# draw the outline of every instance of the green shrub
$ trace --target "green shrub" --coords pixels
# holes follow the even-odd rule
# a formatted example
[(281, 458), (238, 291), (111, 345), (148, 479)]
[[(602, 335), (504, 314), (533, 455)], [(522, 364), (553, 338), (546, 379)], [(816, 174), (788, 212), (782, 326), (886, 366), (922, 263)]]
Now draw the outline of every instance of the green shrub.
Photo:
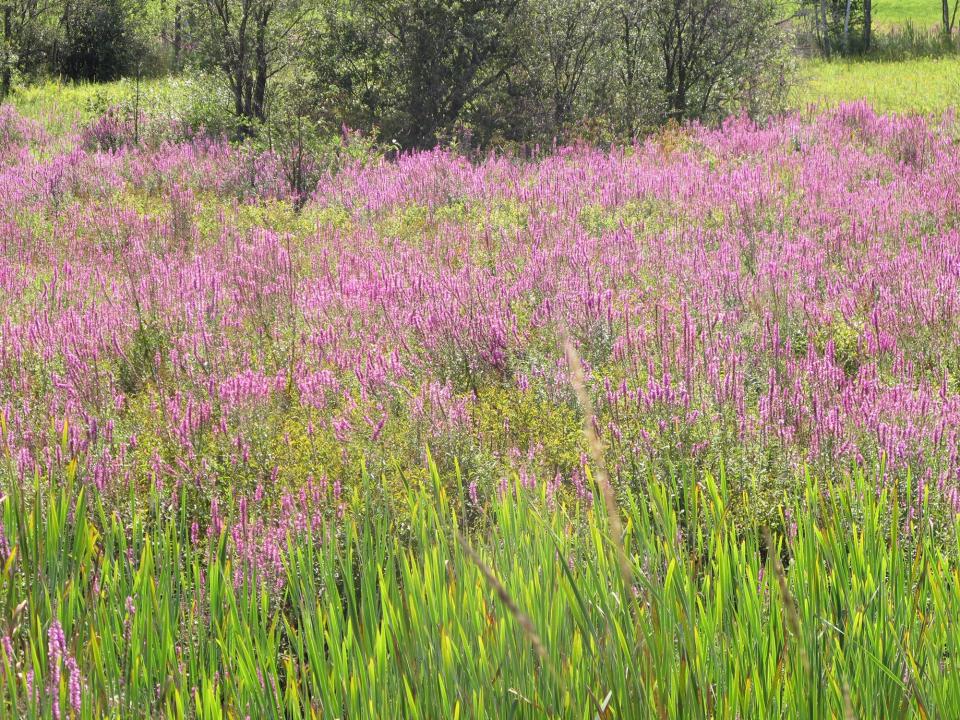
[(138, 48), (132, 26), (131, 8), (127, 4), (127, 0), (80, 0), (67, 5), (62, 24), (64, 35), (62, 45), (58, 48), (57, 59), (58, 70), (66, 77), (75, 80), (110, 81), (135, 71), (135, 58), (143, 49)]
[(156, 380), (166, 343), (166, 339), (160, 329), (151, 322), (139, 324), (124, 355), (119, 359), (118, 376), (119, 387), (128, 395), (138, 394), (151, 380)]

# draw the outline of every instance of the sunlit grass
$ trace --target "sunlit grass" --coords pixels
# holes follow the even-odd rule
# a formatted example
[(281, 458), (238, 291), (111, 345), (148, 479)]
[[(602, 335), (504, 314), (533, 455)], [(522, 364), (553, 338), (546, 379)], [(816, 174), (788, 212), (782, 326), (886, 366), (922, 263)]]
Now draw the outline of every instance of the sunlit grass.
[(588, 505), (553, 508), (544, 493), (509, 485), (502, 496), (479, 505), (447, 493), (435, 467), (425, 483), (409, 487), (399, 515), (378, 481), (368, 477), (347, 502), (347, 515), (312, 533), (289, 537), (278, 582), (235, 555), (223, 534), (191, 539), (183, 512), (152, 499), (152, 510), (123, 519), (82, 488), (71, 462), (47, 489), (41, 481), (27, 494), (12, 486), (1, 507), (5, 539), (0, 591), (6, 620), (0, 657), (0, 712), (6, 717), (122, 717), (632, 718), (637, 717), (733, 718), (886, 717), (949, 717), (960, 701), (960, 585), (956, 581), (957, 533), (933, 534), (924, 501), (913, 518), (902, 518), (894, 489), (878, 491), (865, 475), (842, 476), (828, 487), (809, 480), (805, 501), (786, 510), (793, 523), (786, 537), (771, 537), (761, 526), (735, 527), (727, 508), (734, 499), (724, 477), (683, 473), (666, 485), (652, 478), (644, 497), (622, 497), (624, 558), (599, 495)]
[(857, 61), (808, 61), (801, 68), (801, 78), (791, 95), (791, 104), (798, 109), (804, 109), (810, 105), (832, 106), (844, 102), (866, 100), (879, 112), (904, 113), (908, 112), (937, 113), (960, 105), (960, 58), (948, 56), (939, 58), (926, 58), (889, 62)]
[[(117, 102), (132, 86), (133, 80), (122, 80), (108, 83), (62, 82), (58, 80), (50, 80), (43, 83), (17, 87), (11, 99), (20, 113), (26, 117), (44, 121), (52, 132), (56, 132), (76, 121), (87, 121), (99, 115), (107, 105)], [(151, 81), (143, 81), (145, 87)]]
[(872, 10), (874, 22), (877, 28), (886, 28), (911, 22), (920, 29), (927, 30), (940, 25), (941, 21), (941, 4), (935, 0), (882, 0), (872, 5)]

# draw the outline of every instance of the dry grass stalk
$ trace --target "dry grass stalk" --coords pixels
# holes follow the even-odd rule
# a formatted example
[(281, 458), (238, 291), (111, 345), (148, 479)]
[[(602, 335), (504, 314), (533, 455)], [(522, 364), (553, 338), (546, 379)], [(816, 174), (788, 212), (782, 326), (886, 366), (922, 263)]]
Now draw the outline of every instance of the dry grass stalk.
[(611, 484), (604, 460), (603, 444), (596, 431), (596, 419), (592, 402), (586, 387), (585, 375), (580, 357), (569, 336), (564, 333), (563, 344), (569, 368), (571, 384), (584, 415), (584, 431), (588, 444), (588, 450), (594, 466), (594, 476), (603, 497), (619, 566), (626, 592), (632, 592), (633, 582), (633, 572), (623, 544), (624, 531), (615, 494)]
[(492, 587), (500, 600), (517, 622), (527, 636), (539, 658), (545, 665), (548, 658), (546, 649), (529, 616), (522, 611), (499, 580), (462, 535), (458, 531), (457, 538), (468, 558), (477, 566), (488, 585)]

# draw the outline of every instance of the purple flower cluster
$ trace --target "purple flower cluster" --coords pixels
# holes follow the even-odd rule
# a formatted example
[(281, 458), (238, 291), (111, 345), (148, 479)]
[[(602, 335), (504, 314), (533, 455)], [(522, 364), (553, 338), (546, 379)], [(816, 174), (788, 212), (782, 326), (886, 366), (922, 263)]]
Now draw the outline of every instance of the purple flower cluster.
[[(4, 444), (20, 477), (45, 474), (74, 457), (88, 480), (107, 498), (144, 479), (173, 494), (201, 489), (212, 510), (194, 536), (224, 527), (257, 572), (276, 573), (287, 530), (318, 532), (325, 512), (341, 512), (341, 485), (323, 477), (369, 453), (422, 458), (423, 448), (466, 437), (482, 447), (479, 418), (490, 387), (541, 408), (572, 405), (559, 338), (568, 331), (583, 355), (612, 472), (668, 456), (707, 462), (734, 452), (758, 469), (772, 453), (783, 467), (883, 462), (891, 474), (913, 467), (921, 483), (960, 509), (960, 168), (954, 121), (879, 116), (864, 105), (850, 105), (807, 119), (792, 115), (764, 126), (733, 118), (718, 129), (697, 128), (611, 151), (572, 146), (529, 163), (498, 155), (475, 163), (441, 150), (352, 165), (322, 179), (299, 215), (294, 215), (277, 158), (205, 138), (142, 148), (123, 142), (105, 152), (79, 135), (62, 152), (30, 153), (42, 131), (3, 109), (0, 163), (0, 402)], [(583, 495), (582, 469), (554, 461), (515, 417), (502, 417), (502, 435), (527, 439), (512, 448), (495, 447), (498, 480), (510, 468), (549, 485), (551, 499), (565, 485)], [(224, 518), (224, 478), (247, 478), (243, 516)], [(492, 490), (469, 478), (472, 504)], [(89, 133), (120, 132), (106, 122)]]
[(78, 665), (75, 658), (68, 652), (66, 640), (60, 621), (54, 620), (48, 630), (48, 661), (49, 665), (48, 688), (52, 705), (52, 716), (57, 719), (61, 718), (60, 697), (60, 688), (63, 667), (67, 668), (68, 695), (70, 706), (74, 713), (80, 714), (81, 708), (81, 677)]

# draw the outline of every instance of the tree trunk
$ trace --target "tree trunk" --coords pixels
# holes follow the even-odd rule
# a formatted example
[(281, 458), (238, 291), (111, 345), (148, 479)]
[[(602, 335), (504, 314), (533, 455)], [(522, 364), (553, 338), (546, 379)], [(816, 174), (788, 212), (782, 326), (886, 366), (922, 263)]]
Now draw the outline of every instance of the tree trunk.
[(230, 83), (234, 98), (235, 114), (238, 118), (242, 118), (244, 114), (243, 93), (243, 87), (244, 87), (242, 75), (239, 73), (233, 76)]
[(949, 41), (952, 37), (952, 30), (955, 23), (958, 7), (960, 7), (960, 0), (955, 0), (952, 14), (950, 8), (950, 0), (942, 0), (942, 17), (943, 33)]
[(161, 45), (166, 51), (170, 46), (169, 28), (167, 24), (168, 17), (167, 14), (167, 4), (166, 0), (159, 0), (160, 32), (160, 39)]
[(863, 38), (863, 52), (869, 51), (871, 44), (872, 22), (872, 0), (864, 0), (864, 15)]
[(626, 68), (623, 76), (626, 99), (626, 127), (628, 135), (631, 139), (635, 138), (636, 124), (636, 117), (634, 79), (634, 65), (633, 48), (631, 34), (631, 20), (624, 12), (621, 17), (623, 21), (623, 30), (622, 39)]
[(252, 117), (262, 121), (265, 116), (265, 94), (268, 70), (267, 55), (267, 23), (270, 15), (266, 13), (258, 20), (255, 53), (255, 72), (251, 112)]
[(680, 122), (686, 118), (687, 114), (687, 77), (686, 66), (681, 54), (677, 76), (676, 90), (675, 94), (674, 111), (676, 120)]
[(846, 4), (844, 24), (844, 53), (849, 54), (850, 47), (849, 38), (849, 32), (851, 9), (851, 0), (847, 0)]
[(182, 34), (182, 4), (179, 0), (175, 3), (174, 16), (173, 56), (173, 66), (175, 72), (179, 72), (181, 60)]
[(12, 10), (9, 4), (3, 7), (3, 30), (4, 52), (2, 74), (0, 74), (0, 100), (5, 100), (11, 90), (11, 78), (10, 55), (11, 44), (12, 40), (11, 17)]
[(814, 0), (812, 4), (813, 5), (814, 21), (814, 25), (817, 45), (822, 54), (826, 54), (826, 49), (825, 24), (821, 20), (820, 10), (821, 4), (818, 0)]
[(820, 0), (819, 5), (822, 18), (822, 35), (823, 51), (826, 57), (829, 58), (831, 54), (831, 45), (829, 35), (829, 19), (825, 0)]

